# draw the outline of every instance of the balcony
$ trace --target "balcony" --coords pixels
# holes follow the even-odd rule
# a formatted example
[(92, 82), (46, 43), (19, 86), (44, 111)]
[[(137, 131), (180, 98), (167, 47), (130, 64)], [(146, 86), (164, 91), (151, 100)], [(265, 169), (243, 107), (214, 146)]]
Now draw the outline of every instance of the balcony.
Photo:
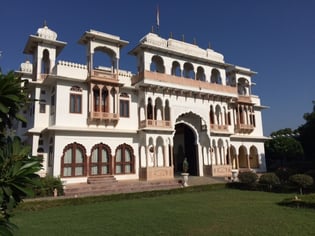
[(255, 127), (253, 125), (247, 124), (235, 124), (235, 132), (238, 133), (251, 133), (254, 129)]
[(107, 70), (103, 70), (93, 69), (91, 72), (91, 74), (88, 78), (88, 80), (96, 81), (101, 82), (106, 82), (111, 83), (118, 84), (118, 76), (117, 74), (112, 72), (112, 71)]
[(171, 123), (171, 121), (160, 120), (156, 120), (148, 119), (149, 120), (144, 120), (140, 121), (140, 129), (147, 128), (159, 128), (168, 129), (172, 128)]
[(228, 125), (222, 125), (214, 124), (210, 124), (210, 132), (213, 133), (228, 133), (229, 131), (228, 129)]
[(90, 115), (90, 119), (93, 120), (119, 120), (119, 114), (114, 113), (102, 112), (91, 112)]
[(149, 80), (153, 80), (159, 82), (163, 82), (177, 86), (179, 85), (184, 86), (186, 86), (190, 88), (192, 87), (196, 88), (200, 90), (201, 89), (212, 90), (217, 92), (228, 93), (235, 95), (237, 94), (237, 89), (238, 88), (219, 84), (210, 83), (206, 81), (195, 80), (188, 78), (180, 77), (172, 75), (161, 73), (148, 71), (144, 71), (135, 76), (132, 77), (132, 81), (131, 81), (133, 85), (141, 81)]
[(238, 104), (239, 103), (242, 103), (253, 104), (253, 103), (250, 96), (247, 96), (239, 95), (237, 99)]

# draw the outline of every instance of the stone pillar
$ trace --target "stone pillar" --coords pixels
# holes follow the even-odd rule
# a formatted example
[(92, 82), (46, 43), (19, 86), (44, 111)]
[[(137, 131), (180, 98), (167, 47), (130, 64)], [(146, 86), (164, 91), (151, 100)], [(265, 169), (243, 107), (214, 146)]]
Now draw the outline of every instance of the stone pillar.
[(251, 168), (250, 165), (249, 155), (247, 154), (246, 153), (247, 166), (249, 169)]
[(173, 152), (174, 154), (173, 146), (172, 145), (168, 146), (170, 147), (170, 151), (171, 159), (170, 157), (171, 161), (170, 166), (173, 167), (174, 165), (174, 159), (173, 154), (174, 156)]

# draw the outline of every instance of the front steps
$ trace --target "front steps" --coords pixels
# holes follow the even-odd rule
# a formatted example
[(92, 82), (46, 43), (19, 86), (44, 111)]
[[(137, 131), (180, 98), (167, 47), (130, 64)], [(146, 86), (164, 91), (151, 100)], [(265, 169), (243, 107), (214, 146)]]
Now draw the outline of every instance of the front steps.
[(124, 193), (140, 192), (158, 190), (162, 190), (180, 188), (182, 187), (182, 184), (178, 182), (179, 181), (175, 179), (156, 181), (148, 181), (130, 180), (126, 180), (118, 181), (114, 178), (104, 178), (106, 179), (98, 178), (95, 179), (94, 176), (91, 180), (89, 177), (88, 183), (72, 184), (66, 185), (64, 189), (64, 193), (66, 197), (76, 197), (98, 195), (106, 195)]

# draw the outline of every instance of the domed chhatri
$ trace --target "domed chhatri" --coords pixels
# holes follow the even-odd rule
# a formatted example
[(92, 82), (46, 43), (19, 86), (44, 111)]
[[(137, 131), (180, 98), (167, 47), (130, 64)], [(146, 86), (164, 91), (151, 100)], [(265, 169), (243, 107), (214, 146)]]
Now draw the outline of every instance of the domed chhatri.
[(46, 20), (43, 27), (38, 29), (37, 32), (37, 36), (41, 37), (42, 38), (52, 40), (56, 40), (57, 38), (57, 33), (50, 29), (48, 27), (46, 23)]

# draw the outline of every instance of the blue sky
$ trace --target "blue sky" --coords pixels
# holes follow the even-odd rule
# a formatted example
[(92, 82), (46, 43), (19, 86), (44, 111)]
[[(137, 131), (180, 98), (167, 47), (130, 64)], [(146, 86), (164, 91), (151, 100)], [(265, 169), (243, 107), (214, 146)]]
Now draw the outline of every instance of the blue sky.
[(136, 58), (127, 54), (139, 41), (146, 34), (151, 31), (151, 27), (156, 24), (156, 7), (158, 3), (160, 10), (160, 35), (167, 39), (172, 31), (173, 38), (181, 40), (183, 34), (186, 42), (192, 42), (195, 37), (198, 45), (202, 48), (207, 48), (210, 42), (212, 49), (225, 55), (225, 62), (249, 68), (259, 73), (252, 80), (257, 84), (253, 89), (253, 93), (260, 96), (262, 104), (271, 107), (263, 111), (264, 134), (268, 135), (273, 131), (284, 128), (290, 128), (294, 129), (304, 123), (303, 114), (312, 110), (312, 101), (315, 97), (315, 0), (266, 0), (262, 1), (244, 0), (197, 0), (191, 1), (173, 0), (129, 0), (112, 1), (92, 0), (87, 1), (79, 0), (75, 1), (57, 0), (52, 1), (38, 0), (29, 1), (9, 0), (1, 0), (0, 11), (0, 50), (3, 54), (0, 58), (0, 66), (3, 72), (19, 69), (20, 63), (26, 60), (27, 56), (22, 53), (29, 35), (36, 34), (38, 28), (42, 27), (45, 19), (49, 28), (58, 33), (58, 40), (68, 43), (58, 59), (85, 64), (85, 48), (77, 43), (82, 34), (89, 29), (93, 29), (116, 35), (130, 42), (121, 52), (120, 68), (135, 72)]

